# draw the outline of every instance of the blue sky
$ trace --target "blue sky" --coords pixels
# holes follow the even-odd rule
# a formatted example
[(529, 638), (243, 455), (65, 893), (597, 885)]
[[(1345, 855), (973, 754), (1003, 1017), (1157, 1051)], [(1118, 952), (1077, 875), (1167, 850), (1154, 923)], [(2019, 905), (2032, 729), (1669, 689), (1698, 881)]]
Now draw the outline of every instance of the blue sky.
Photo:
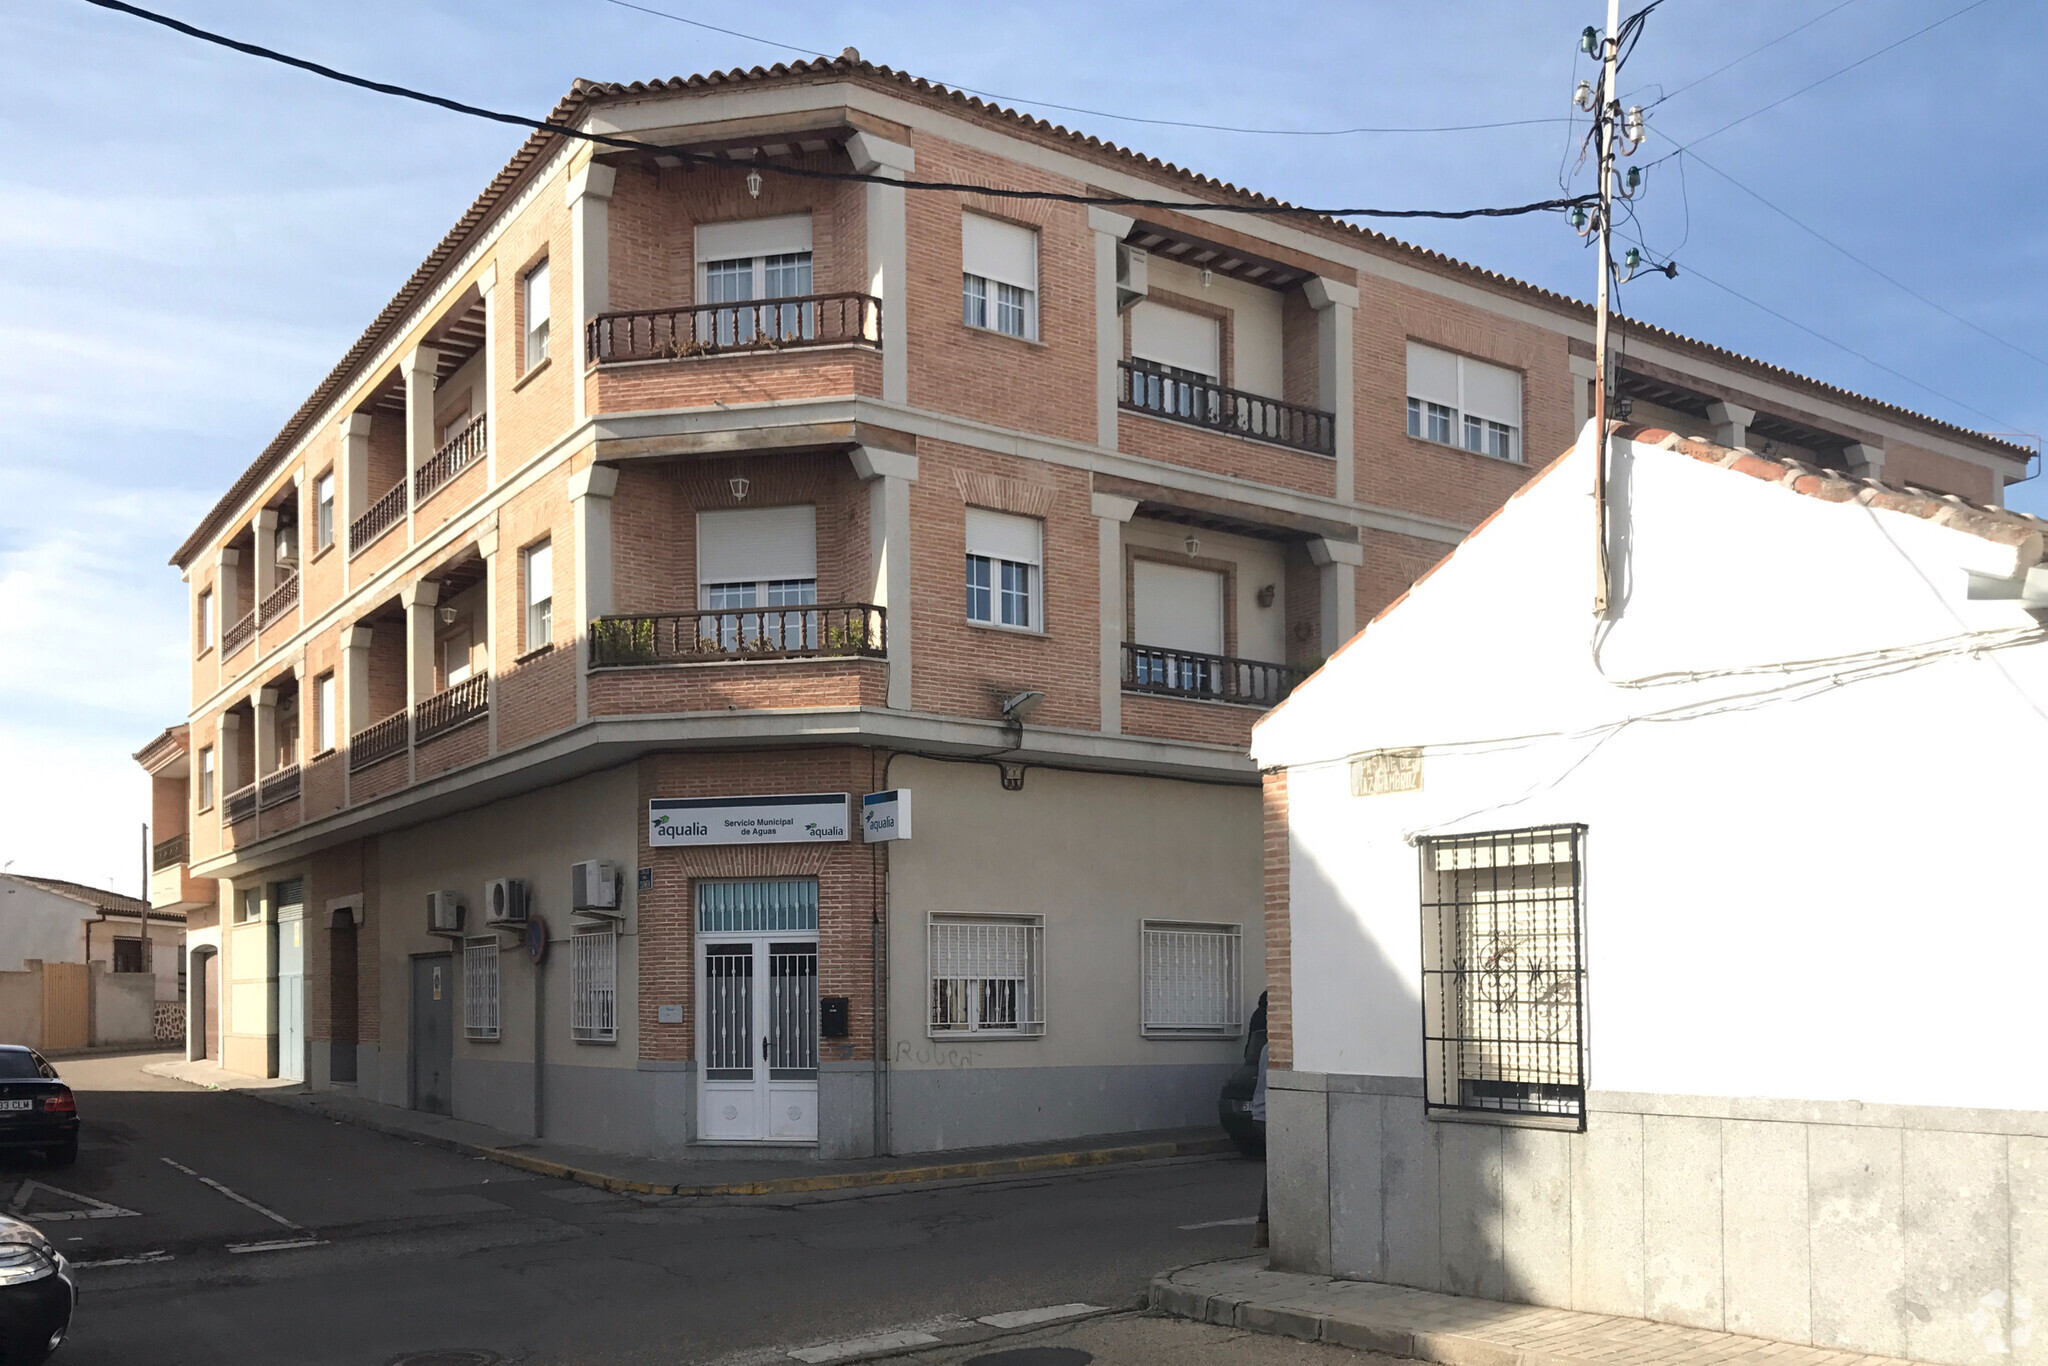
[[(10, 152), (0, 172), (0, 741), (0, 864), (134, 890), (147, 785), (128, 756), (188, 706), (184, 590), (167, 557), (518, 145), (517, 131), (332, 85), (70, 0), (41, 0), (0, 18), (0, 113)], [(1990, 0), (1802, 95), (1792, 92), (1961, 10), (1970, 0), (1664, 0), (1623, 76), (1623, 92), (1656, 106), (1642, 163), (1702, 136), (1701, 162), (1660, 165), (1638, 207), (1647, 245), (1680, 261), (1679, 279), (1638, 281), (1624, 301), (1640, 317), (1922, 411), (1989, 430), (2048, 430), (2043, 155), (2048, 6)], [(1605, 17), (1598, 1), (1131, 5), (1118, 0), (982, 4), (645, 1), (653, 7), (832, 54), (853, 44), (870, 60), (1003, 96), (1048, 118), (1300, 204), (1451, 207), (1527, 201), (1555, 194), (1569, 131), (1561, 122), (1440, 135), (1263, 136), (1123, 121), (1109, 115), (1297, 129), (1558, 119), (1570, 113), (1578, 30)], [(607, 0), (474, 4), (353, 0), (347, 5), (158, 0), (173, 15), (360, 73), (506, 109), (544, 113), (575, 78), (653, 78), (785, 60), (788, 51), (651, 16)], [(1582, 298), (1591, 294), (1593, 260), (1562, 220), (1538, 218), (1398, 228), (1407, 239)], [(2048, 515), (2040, 480), (2009, 491), (2012, 505)], [(1937, 304), (1933, 307), (1817, 239), (1817, 232)], [(1685, 85), (1797, 27), (1795, 35), (1688, 89)]]

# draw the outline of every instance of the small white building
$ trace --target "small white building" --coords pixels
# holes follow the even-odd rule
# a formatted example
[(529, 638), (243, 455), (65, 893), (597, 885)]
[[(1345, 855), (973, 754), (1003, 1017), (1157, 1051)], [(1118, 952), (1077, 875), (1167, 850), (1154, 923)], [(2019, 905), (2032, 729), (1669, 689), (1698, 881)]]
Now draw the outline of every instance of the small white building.
[(2048, 574), (2041, 520), (1624, 427), (1609, 459), (1607, 536), (1614, 597), (1606, 620), (1595, 619), (1595, 484), (1590, 423), (1581, 440), (1256, 727), (1252, 751), (1266, 775), (1272, 1083), (1269, 1133), (1275, 1262), (1287, 1267), (1928, 1361), (1971, 1363), (2048, 1357), (2048, 1176), (2048, 1070), (2040, 1060), (2048, 934), (2041, 869), (2048, 748)]
[(10, 874), (0, 875), (0, 972), (20, 972), (28, 960), (94, 964), (110, 974), (151, 974), (154, 1000), (170, 1004), (183, 999), (184, 981), (181, 971), (185, 923), (182, 911), (153, 910), (147, 901), (61, 879)]

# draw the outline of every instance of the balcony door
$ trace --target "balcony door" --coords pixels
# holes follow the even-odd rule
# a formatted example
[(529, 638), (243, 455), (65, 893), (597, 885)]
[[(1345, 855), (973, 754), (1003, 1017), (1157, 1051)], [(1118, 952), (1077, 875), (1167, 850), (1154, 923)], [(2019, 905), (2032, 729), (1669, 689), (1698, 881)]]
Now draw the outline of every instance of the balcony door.
[(815, 605), (817, 596), (816, 509), (810, 504), (780, 507), (707, 511), (697, 514), (699, 608), (708, 609), (699, 624), (699, 643), (714, 641), (722, 653), (788, 651), (818, 648), (819, 621), (817, 612), (787, 610)]
[(1133, 565), (1133, 643), (1147, 648), (1134, 659), (1140, 685), (1199, 695), (1217, 691), (1222, 681), (1214, 658), (1225, 654), (1225, 575), (1218, 571), (1139, 558)]
[(818, 993), (817, 882), (809, 879), (698, 882), (698, 1138), (710, 1142), (812, 1143), (817, 1137)]
[(702, 225), (696, 229), (697, 301), (707, 306), (696, 315), (697, 342), (702, 345), (727, 347), (816, 337), (816, 304), (789, 303), (773, 308), (759, 308), (757, 301), (802, 298), (812, 294), (812, 227), (810, 214)]

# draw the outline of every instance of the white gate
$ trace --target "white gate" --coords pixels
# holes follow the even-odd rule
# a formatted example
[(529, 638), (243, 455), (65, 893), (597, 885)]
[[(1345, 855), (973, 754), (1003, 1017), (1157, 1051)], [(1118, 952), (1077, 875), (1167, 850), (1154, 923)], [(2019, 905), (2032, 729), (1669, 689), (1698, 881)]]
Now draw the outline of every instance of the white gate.
[(817, 883), (805, 879), (739, 882), (698, 883), (699, 1138), (711, 1141), (815, 1142), (817, 1131), (818, 1003)]

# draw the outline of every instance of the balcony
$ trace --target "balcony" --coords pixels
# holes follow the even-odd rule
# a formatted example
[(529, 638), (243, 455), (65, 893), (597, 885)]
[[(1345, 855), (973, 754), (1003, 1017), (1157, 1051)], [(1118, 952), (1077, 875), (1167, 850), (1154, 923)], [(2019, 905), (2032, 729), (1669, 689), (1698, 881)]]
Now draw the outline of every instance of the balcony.
[(704, 611), (604, 617), (591, 622), (590, 659), (592, 669), (732, 661), (846, 657), (886, 659), (886, 610), (878, 605), (856, 603), (807, 605), (736, 611)]
[(180, 834), (154, 844), (152, 848), (152, 869), (167, 869), (187, 862), (189, 853), (189, 835)]
[(414, 506), (418, 506), (461, 473), (482, 458), (485, 452), (487, 415), (480, 415), (444, 444), (414, 474)]
[(351, 524), (349, 532), (349, 553), (351, 558), (359, 555), (378, 539), (404, 519), (407, 509), (407, 481), (402, 479)]
[(265, 629), (297, 606), (300, 595), (300, 580), (297, 573), (292, 573), (277, 585), (261, 602), (257, 615), (257, 626)]
[(1124, 691), (1265, 708), (1278, 705), (1305, 676), (1304, 671), (1286, 665), (1124, 643), (1122, 685)]
[(409, 711), (401, 711), (351, 736), (349, 750), (349, 768), (351, 773), (357, 773), (406, 751), (409, 743), (411, 715)]
[(223, 801), (224, 817), (231, 824), (236, 824), (254, 817), (258, 809), (258, 784), (252, 783), (226, 795)]
[(1268, 442), (1303, 452), (1330, 457), (1335, 455), (1335, 416), (1321, 410), (1223, 387), (1205, 380), (1171, 372), (1144, 360), (1120, 359), (1120, 408), (1212, 431)]
[(299, 798), (301, 790), (302, 770), (297, 764), (276, 770), (260, 781), (260, 809), (267, 810)]
[(489, 672), (480, 672), (417, 704), (413, 717), (414, 742), (422, 744), (431, 739), (450, 732), (487, 715), (489, 706), (490, 676)]
[(673, 360), (719, 355), (770, 352), (809, 347), (860, 345), (877, 348), (881, 345), (881, 300), (868, 295), (850, 292), (786, 297), (706, 307), (693, 306), (600, 314), (586, 325), (586, 361), (597, 364)]
[(224, 630), (222, 635), (221, 650), (223, 658), (231, 656), (253, 639), (257, 628), (257, 614), (252, 611)]

